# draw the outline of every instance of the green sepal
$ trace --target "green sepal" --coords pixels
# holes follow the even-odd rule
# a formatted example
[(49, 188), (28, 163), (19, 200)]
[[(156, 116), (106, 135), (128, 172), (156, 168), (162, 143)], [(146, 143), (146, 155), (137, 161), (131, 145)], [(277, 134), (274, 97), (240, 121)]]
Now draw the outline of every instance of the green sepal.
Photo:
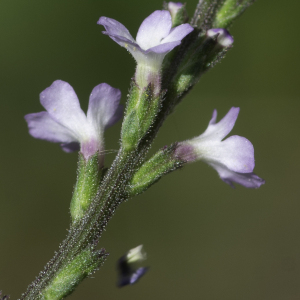
[[(189, 17), (186, 8), (186, 4), (182, 4), (184, 5), (179, 9), (177, 10), (176, 14), (172, 14), (172, 12), (170, 11), (172, 19), (172, 27), (175, 27), (188, 22)], [(163, 8), (166, 10), (170, 10), (168, 8), (168, 2), (164, 2), (163, 4)]]
[(199, 3), (196, 10), (192, 21), (192, 25), (196, 26), (200, 29), (205, 31), (212, 28), (228, 28), (237, 17), (241, 15), (248, 6), (255, 2), (255, 0), (208, 0), (204, 1), (199, 1)]
[(96, 195), (99, 187), (101, 176), (101, 170), (99, 169), (98, 152), (96, 154), (86, 159), (84, 157), (80, 152), (79, 157), (77, 173), (77, 180), (76, 184), (74, 188), (73, 194), (70, 206), (70, 211), (73, 223), (74, 222), (82, 218), (89, 206), (92, 201)]
[(108, 254), (105, 251), (105, 249), (97, 250), (93, 250), (89, 247), (90, 248), (84, 250), (69, 262), (63, 266), (56, 276), (45, 289), (43, 293), (39, 299), (46, 300), (57, 300), (62, 299), (71, 294), (78, 285), (83, 280), (88, 276), (94, 273), (104, 262)]
[(209, 29), (213, 28), (212, 25), (215, 18), (217, 12), (220, 7), (221, 7), (225, 0), (207, 0), (205, 1), (199, 1), (199, 2), (195, 11), (191, 24), (199, 29), (204, 32)]
[(155, 183), (164, 175), (179, 168), (183, 165), (183, 162), (176, 158), (174, 154), (175, 149), (175, 145), (171, 145), (173, 146), (166, 147), (160, 150), (152, 157), (142, 165), (139, 169), (134, 175), (130, 185), (128, 191), (129, 196), (134, 196), (143, 192), (149, 188), (149, 187)]
[(226, 0), (217, 12), (212, 26), (214, 28), (227, 28), (231, 25), (233, 21), (243, 13), (247, 7), (251, 5), (255, 0)]
[(141, 139), (147, 132), (154, 121), (160, 108), (161, 99), (160, 95), (156, 96), (155, 97), (150, 83), (147, 88), (141, 91), (141, 89), (133, 82), (131, 90), (129, 96), (126, 111), (125, 117), (122, 125), (121, 138), (122, 146), (124, 150), (131, 150), (137, 147), (138, 144)]

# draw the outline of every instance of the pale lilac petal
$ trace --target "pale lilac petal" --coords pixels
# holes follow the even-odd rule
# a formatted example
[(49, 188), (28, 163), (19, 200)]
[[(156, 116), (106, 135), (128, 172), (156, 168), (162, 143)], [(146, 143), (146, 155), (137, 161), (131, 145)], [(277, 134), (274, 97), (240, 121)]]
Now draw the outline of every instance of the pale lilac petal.
[(217, 123), (214, 122), (216, 122), (217, 112), (215, 111), (214, 110), (212, 118), (209, 124), (209, 125), (204, 133), (197, 138), (197, 139), (208, 138), (211, 140), (221, 140), (228, 135), (234, 126), (239, 113), (240, 108), (232, 107), (229, 111), (224, 117), (224, 118)]
[(107, 35), (117, 43), (121, 46), (128, 49), (130, 52), (130, 47), (129, 49), (130, 45), (132, 48), (135, 47), (140, 49), (140, 47), (134, 42), (124, 37), (118, 35), (110, 34), (106, 33), (108, 32), (101, 32), (106, 35)]
[(111, 34), (108, 34), (105, 32), (102, 33), (109, 35), (109, 37), (121, 46), (125, 48), (130, 52), (137, 62), (143, 61), (146, 58), (150, 55), (145, 56), (146, 51), (142, 50), (137, 44), (123, 37)]
[(106, 32), (102, 32), (110, 35), (119, 36), (127, 39), (132, 42), (135, 42), (133, 38), (126, 27), (124, 25), (117, 21), (113, 19), (105, 17), (100, 17), (100, 18), (97, 23), (98, 24), (104, 26), (106, 30)]
[(163, 39), (161, 43), (166, 43), (178, 41), (181, 42), (181, 40), (191, 32), (195, 29), (194, 28), (188, 24), (182, 24), (172, 29), (170, 33), (167, 37)]
[(61, 125), (51, 118), (48, 112), (44, 111), (43, 112), (28, 114), (25, 116), (25, 120), (27, 121), (29, 129), (29, 133), (35, 138), (42, 139), (52, 142), (69, 143), (74, 142), (78, 142), (76, 136), (67, 128)]
[(84, 113), (80, 107), (79, 101), (75, 92), (71, 86), (66, 82), (59, 80), (54, 81), (52, 85), (43, 91), (40, 95), (40, 101), (41, 103), (49, 113), (51, 117), (57, 122), (63, 126), (67, 128), (76, 136), (77, 140), (82, 140), (84, 136), (88, 134), (88, 129), (86, 117)]
[[(229, 169), (235, 172), (244, 173), (249, 173), (253, 171), (255, 165), (254, 158), (254, 148), (251, 142), (244, 137), (236, 136), (232, 136), (221, 142), (208, 144), (208, 142), (203, 144), (205, 155), (203, 155), (203, 160), (210, 162), (210, 161), (218, 163), (224, 165)], [(201, 152), (201, 145), (199, 142), (198, 147), (198, 151)]]
[(124, 107), (121, 103), (117, 108), (114, 114), (106, 124), (105, 129), (106, 129), (110, 127), (120, 120), (123, 116), (124, 112)]
[(158, 45), (154, 47), (150, 48), (149, 49), (145, 51), (145, 53), (149, 53), (153, 52), (159, 54), (167, 54), (169, 52), (181, 43), (181, 41), (174, 41), (176, 42), (165, 43)]
[(90, 124), (93, 124), (94, 128), (96, 128), (98, 133), (104, 132), (104, 129), (112, 125), (119, 120), (122, 116), (122, 109), (119, 104), (121, 96), (120, 90), (112, 87), (105, 83), (103, 83), (96, 86), (93, 90), (90, 96), (88, 109), (87, 114), (87, 119)]
[(211, 120), (209, 121), (209, 125), (215, 124), (217, 119), (217, 111), (218, 110), (214, 109)]
[(218, 164), (210, 163), (209, 163), (218, 173), (221, 179), (232, 187), (234, 188), (233, 182), (234, 184), (234, 182), (244, 186), (248, 188), (258, 188), (263, 184), (266, 182), (263, 179), (259, 177), (255, 174), (251, 172), (252, 173), (238, 173), (230, 170), (224, 166)]
[(164, 10), (160, 11), (159, 10), (154, 12), (143, 21), (139, 29), (137, 34), (136, 41), (140, 47), (144, 50), (146, 50), (160, 44), (161, 40), (165, 38), (170, 32), (172, 24), (171, 16), (169, 12)]

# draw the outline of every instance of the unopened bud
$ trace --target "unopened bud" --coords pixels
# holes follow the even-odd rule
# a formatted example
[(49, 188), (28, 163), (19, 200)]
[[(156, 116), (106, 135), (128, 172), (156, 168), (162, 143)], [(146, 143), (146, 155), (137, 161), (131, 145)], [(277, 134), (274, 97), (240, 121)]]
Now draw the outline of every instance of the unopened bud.
[(215, 38), (218, 44), (223, 47), (228, 47), (232, 45), (234, 40), (233, 38), (227, 30), (222, 28), (212, 28), (214, 29), (209, 29), (206, 34), (207, 34), (208, 37)]
[(182, 24), (187, 22), (188, 21), (188, 17), (187, 12), (185, 8), (185, 4), (183, 4), (179, 2), (169, 2), (167, 6), (167, 8), (169, 11), (171, 15), (172, 19), (172, 26), (175, 27)]

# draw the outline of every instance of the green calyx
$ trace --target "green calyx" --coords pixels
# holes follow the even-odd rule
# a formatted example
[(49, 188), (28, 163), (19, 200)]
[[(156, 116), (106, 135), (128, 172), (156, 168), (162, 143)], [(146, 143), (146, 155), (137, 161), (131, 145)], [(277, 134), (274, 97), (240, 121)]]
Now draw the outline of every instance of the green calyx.
[(191, 24), (197, 27), (205, 32), (207, 30), (213, 28), (223, 28), (227, 29), (237, 17), (241, 15), (248, 6), (252, 4), (256, 0), (208, 0), (204, 1), (199, 1)]
[(81, 281), (98, 269), (102, 265), (106, 258), (108, 254), (106, 254), (104, 249), (98, 250), (96, 251), (89, 248), (79, 254), (70, 262), (61, 268), (61, 269), (53, 280), (49, 284), (45, 289), (43, 293), (39, 298), (45, 300), (55, 300), (62, 299), (73, 292), (73, 291)]
[[(184, 94), (190, 90), (199, 80), (201, 76), (218, 62), (225, 56), (227, 49), (219, 45), (214, 38), (209, 38), (205, 35), (202, 34), (200, 30), (195, 29), (195, 31), (188, 46), (184, 51), (183, 58), (179, 62), (175, 71), (173, 77), (170, 81), (168, 93), (172, 93), (174, 99), (176, 97), (180, 100)], [(168, 73), (165, 74), (164, 77), (168, 77)]]
[(88, 208), (90, 204), (94, 198), (96, 196), (101, 178), (101, 170), (99, 170), (98, 153), (97, 153), (86, 160), (83, 155), (79, 152), (79, 157), (77, 175), (77, 181), (74, 189), (70, 207), (71, 216), (73, 222), (77, 221), (81, 219)]
[(237, 17), (241, 15), (248, 6), (252, 4), (255, 0), (226, 0), (223, 4), (219, 9), (217, 13), (213, 22), (213, 28), (228, 28)]
[(155, 96), (150, 83), (148, 87), (142, 90), (133, 82), (130, 93), (127, 106), (126, 113), (122, 126), (121, 136), (122, 146), (125, 151), (129, 151), (137, 147), (138, 144), (141, 139), (147, 132), (154, 121), (160, 108), (161, 99), (160, 95)]
[(171, 14), (172, 18), (172, 27), (175, 27), (185, 23), (188, 21), (188, 15), (186, 9), (185, 4), (179, 9), (178, 10), (175, 15)]
[(139, 169), (134, 175), (130, 185), (128, 191), (129, 196), (134, 196), (143, 192), (149, 188), (153, 184), (157, 182), (162, 176), (171, 172), (181, 167), (183, 163), (174, 156), (175, 145), (164, 148), (160, 150), (152, 157), (142, 165)]

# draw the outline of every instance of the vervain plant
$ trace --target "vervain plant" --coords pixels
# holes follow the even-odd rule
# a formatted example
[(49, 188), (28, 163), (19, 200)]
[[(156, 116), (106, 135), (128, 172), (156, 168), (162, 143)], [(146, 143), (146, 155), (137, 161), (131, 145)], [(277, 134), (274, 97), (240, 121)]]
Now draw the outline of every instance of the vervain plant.
[[(202, 160), (214, 168), (224, 182), (232, 186), (237, 183), (249, 188), (259, 188), (265, 181), (253, 173), (254, 165), (254, 148), (250, 141), (240, 136), (231, 136), (225, 139), (232, 129), (239, 114), (239, 108), (234, 107), (218, 122), (215, 110), (206, 130), (198, 136), (184, 141), (178, 141), (157, 151), (153, 156), (149, 157), (148, 152), (159, 130), (168, 116), (199, 80), (201, 76), (223, 58), (228, 50), (232, 47), (233, 39), (227, 29), (233, 22), (254, 0), (200, 0), (193, 17), (189, 19), (184, 4), (170, 2), (164, 4), (164, 10), (156, 10), (142, 22), (135, 40), (124, 25), (113, 19), (102, 16), (97, 23), (105, 28), (104, 34), (121, 46), (127, 49), (136, 61), (136, 71), (132, 79), (125, 110), (120, 104), (121, 92), (105, 83), (101, 83), (94, 88), (90, 96), (87, 114), (82, 111), (76, 93), (68, 82), (57, 80), (40, 94), (40, 101), (45, 111), (29, 114), (25, 116), (29, 128), (29, 132), (33, 137), (59, 143), (65, 152), (79, 151), (77, 178), (70, 205), (71, 219), (71, 226), (66, 237), (53, 257), (21, 297), (21, 299), (62, 299), (71, 294), (81, 281), (101, 267), (108, 254), (104, 248), (100, 250), (96, 249), (104, 229), (120, 204), (126, 200), (144, 192), (164, 175), (183, 167), (188, 163)], [(130, 251), (120, 259), (120, 286), (136, 282), (147, 270), (144, 268), (134, 269), (131, 264), (145, 258), (140, 245)], [(122, 118), (122, 125), (119, 150), (111, 166), (107, 170), (104, 160), (104, 130)]]

